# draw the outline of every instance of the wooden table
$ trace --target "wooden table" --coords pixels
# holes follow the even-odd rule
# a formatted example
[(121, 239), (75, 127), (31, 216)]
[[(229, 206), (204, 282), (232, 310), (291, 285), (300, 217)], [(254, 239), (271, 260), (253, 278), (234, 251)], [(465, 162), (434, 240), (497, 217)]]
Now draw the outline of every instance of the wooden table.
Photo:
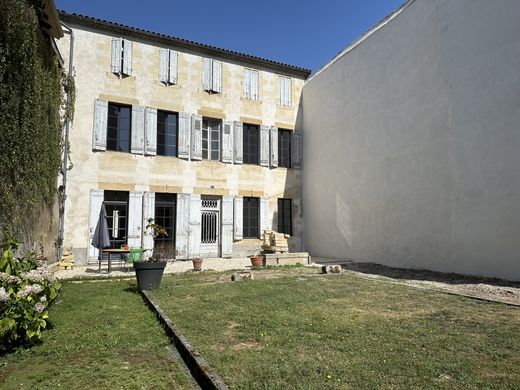
[[(126, 254), (130, 253), (130, 249), (115, 249), (109, 248), (107, 249), (102, 249), (101, 252), (108, 253), (108, 273), (112, 272), (111, 271), (111, 255), (114, 254)], [(101, 257), (100, 255), (98, 272), (102, 271), (101, 270), (101, 261), (102, 255)]]

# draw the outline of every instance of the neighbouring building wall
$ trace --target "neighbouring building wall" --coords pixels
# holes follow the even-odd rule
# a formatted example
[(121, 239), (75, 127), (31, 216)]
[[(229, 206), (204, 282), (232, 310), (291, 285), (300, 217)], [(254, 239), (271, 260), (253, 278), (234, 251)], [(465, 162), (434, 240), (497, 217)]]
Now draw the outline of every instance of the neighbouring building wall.
[(303, 198), (305, 214), (305, 244), (311, 255), (380, 263), (386, 265), (520, 280), (520, 22), (520, 3), (516, 0), (418, 0), (408, 2), (396, 17), (334, 60), (305, 84), (302, 94), (304, 141)]

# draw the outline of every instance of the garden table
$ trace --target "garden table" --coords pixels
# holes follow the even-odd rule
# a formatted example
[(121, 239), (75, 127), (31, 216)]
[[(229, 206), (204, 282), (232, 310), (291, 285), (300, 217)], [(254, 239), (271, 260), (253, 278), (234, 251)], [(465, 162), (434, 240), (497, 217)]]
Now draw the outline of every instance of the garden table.
[[(130, 253), (130, 249), (121, 249), (109, 248), (107, 249), (102, 249), (101, 251), (108, 254), (108, 273), (112, 272), (111, 271), (111, 255), (114, 254), (126, 254)], [(101, 256), (99, 260), (99, 265), (98, 272), (102, 271), (101, 270)]]

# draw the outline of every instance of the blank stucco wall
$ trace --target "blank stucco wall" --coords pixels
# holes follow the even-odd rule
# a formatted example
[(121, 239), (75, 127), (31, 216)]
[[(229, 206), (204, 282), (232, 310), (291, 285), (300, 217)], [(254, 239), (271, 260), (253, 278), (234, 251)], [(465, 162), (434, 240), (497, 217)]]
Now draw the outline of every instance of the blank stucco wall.
[(305, 134), (304, 145), (303, 196), (305, 219), (305, 244), (311, 255), (374, 262), (394, 266), (427, 269), (520, 280), (520, 22), (520, 2), (516, 0), (417, 0), (411, 3), (394, 19), (308, 81), (303, 88), (301, 116)]

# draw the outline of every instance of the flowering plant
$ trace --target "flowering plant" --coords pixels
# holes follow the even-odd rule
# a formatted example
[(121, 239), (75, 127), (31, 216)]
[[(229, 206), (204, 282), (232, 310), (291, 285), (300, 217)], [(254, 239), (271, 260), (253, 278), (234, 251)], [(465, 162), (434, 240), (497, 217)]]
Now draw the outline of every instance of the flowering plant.
[(20, 258), (14, 257), (14, 252), (18, 247), (18, 243), (12, 241), (0, 245), (2, 256), (0, 260), (0, 350), (8, 350), (23, 344), (31, 344), (41, 339), (41, 330), (47, 327), (48, 310), (49, 306), (56, 301), (61, 285), (45, 261), (37, 257), (31, 252)]

